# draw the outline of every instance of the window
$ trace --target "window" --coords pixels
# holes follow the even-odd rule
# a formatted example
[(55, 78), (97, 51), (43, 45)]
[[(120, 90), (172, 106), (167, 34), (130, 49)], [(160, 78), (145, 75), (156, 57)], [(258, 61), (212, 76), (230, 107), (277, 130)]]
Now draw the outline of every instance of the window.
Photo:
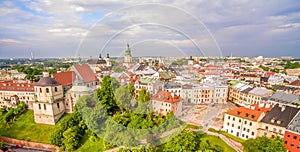
[(297, 146), (297, 149), (300, 149), (300, 146)]
[(41, 109), (41, 105), (39, 104), (38, 103), (39, 109)]
[(287, 144), (287, 141), (285, 141), (285, 144)]
[(265, 126), (265, 129), (268, 130), (268, 126)]
[(293, 136), (293, 139), (296, 140), (297, 138), (297, 136)]
[(58, 110), (60, 107), (59, 103), (58, 102), (57, 104)]
[(231, 133), (233, 133), (233, 130), (231, 130)]
[(232, 127), (234, 127), (234, 124), (232, 124)]
[(251, 135), (254, 136), (254, 132), (252, 132)]
[(247, 132), (250, 132), (250, 129), (247, 129)]
[(264, 136), (266, 137), (267, 136), (267, 132), (264, 132)]
[(235, 118), (233, 118), (233, 121), (235, 121)]
[(246, 135), (246, 139), (248, 139), (248, 135)]
[(230, 125), (228, 121), (227, 125), (229, 126)]
[(241, 119), (239, 119), (239, 122), (241, 122)]
[(42, 88), (40, 88), (40, 93), (42, 93)]
[(244, 134), (242, 134), (242, 137), (244, 137)]
[(46, 110), (46, 104), (44, 104), (44, 110)]
[(290, 134), (287, 134), (287, 137), (290, 137)]
[(238, 129), (240, 129), (240, 126), (238, 126)]
[(294, 145), (294, 143), (291, 143), (291, 147), (295, 146)]
[(247, 124), (247, 121), (245, 121), (245, 124)]
[(245, 129), (247, 128), (243, 128), (243, 131), (247, 130)]
[(252, 122), (250, 122), (249, 125), (252, 126)]
[(276, 128), (273, 128), (273, 131), (276, 132)]
[(58, 91), (57, 88), (57, 87), (54, 88), (55, 90), (56, 93)]
[(46, 93), (49, 93), (49, 88), (46, 88)]

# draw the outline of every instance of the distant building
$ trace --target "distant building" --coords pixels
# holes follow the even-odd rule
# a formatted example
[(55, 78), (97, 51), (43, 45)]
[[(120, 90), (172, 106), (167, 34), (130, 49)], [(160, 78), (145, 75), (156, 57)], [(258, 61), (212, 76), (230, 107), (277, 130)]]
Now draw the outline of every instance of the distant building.
[(164, 91), (159, 91), (151, 97), (150, 102), (152, 109), (155, 114), (161, 114), (164, 116), (166, 116), (168, 112), (173, 112), (175, 116), (181, 116), (182, 114), (182, 98), (181, 98), (173, 93)]
[(34, 92), (34, 84), (29, 82), (21, 81), (0, 81), (0, 107), (5, 107), (3, 106), (14, 108), (21, 102), (23, 102), (28, 105), (28, 109), (32, 109), (32, 106), (35, 99), (34, 98), (35, 93)]
[(299, 105), (300, 96), (298, 95), (282, 92), (276, 91), (278, 92), (276, 92), (272, 95), (268, 97), (263, 98), (263, 101), (267, 103), (269, 103), (273, 105), (279, 104), (280, 105), (285, 105), (292, 106), (296, 107), (297, 105), (298, 103)]
[(131, 63), (132, 63), (132, 59), (131, 50), (129, 46), (129, 44), (126, 45), (124, 60), (124, 63), (128, 63), (126, 64)]

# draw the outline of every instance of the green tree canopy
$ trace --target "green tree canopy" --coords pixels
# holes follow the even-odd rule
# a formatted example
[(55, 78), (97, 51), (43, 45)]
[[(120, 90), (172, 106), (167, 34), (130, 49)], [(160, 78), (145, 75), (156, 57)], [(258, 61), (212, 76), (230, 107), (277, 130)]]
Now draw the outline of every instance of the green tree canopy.
[(287, 150), (285, 146), (284, 147), (284, 143), (283, 139), (279, 138), (280, 137), (275, 138), (259, 137), (255, 139), (250, 139), (244, 142), (243, 144), (245, 152), (280, 152), (286, 152)]
[(112, 82), (112, 78), (109, 76), (105, 76), (102, 81), (102, 83), (101, 88), (96, 90), (97, 99), (99, 103), (101, 103), (102, 106), (104, 110), (107, 114), (112, 116), (114, 114), (118, 111), (120, 110), (116, 102), (116, 99), (113, 91)]
[(130, 108), (130, 104), (132, 99), (132, 96), (128, 87), (126, 86), (122, 86), (120, 87), (115, 90), (115, 94), (117, 101), (117, 103), (119, 107), (122, 111), (124, 109), (128, 109)]

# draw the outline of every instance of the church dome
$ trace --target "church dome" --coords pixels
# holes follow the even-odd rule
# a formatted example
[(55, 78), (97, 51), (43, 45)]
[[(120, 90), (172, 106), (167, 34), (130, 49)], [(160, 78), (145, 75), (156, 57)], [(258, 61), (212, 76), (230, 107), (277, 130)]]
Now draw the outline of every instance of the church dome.
[(36, 84), (35, 82), (35, 86), (56, 86), (60, 84), (54, 79), (50, 77), (43, 77), (41, 78), (40, 79)]

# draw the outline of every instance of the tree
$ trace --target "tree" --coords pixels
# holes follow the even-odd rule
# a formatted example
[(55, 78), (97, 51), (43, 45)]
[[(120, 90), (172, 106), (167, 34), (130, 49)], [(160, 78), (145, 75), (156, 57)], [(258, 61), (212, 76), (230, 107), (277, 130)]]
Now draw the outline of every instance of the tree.
[(200, 143), (199, 138), (200, 138), (198, 134), (189, 130), (183, 130), (180, 134), (164, 145), (164, 150), (169, 151), (197, 151)]
[(280, 137), (272, 138), (263, 137), (259, 137), (255, 139), (250, 139), (242, 143), (244, 147), (245, 152), (275, 152), (273, 151), (280, 152), (286, 152), (287, 150), (285, 146), (284, 147), (284, 143), (283, 139), (279, 138)]
[(6, 146), (3, 140), (0, 140), (0, 150), (5, 150), (6, 148)]
[(119, 67), (114, 68), (114, 72), (119, 73), (126, 71), (124, 70), (126, 69), (121, 67), (117, 66)]
[(63, 138), (63, 141), (64, 147), (66, 151), (72, 151), (78, 148), (80, 144), (80, 140), (81, 136), (80, 134), (80, 130), (77, 126), (73, 126), (75, 127), (69, 128), (63, 133), (64, 140)]
[(135, 88), (133, 84), (129, 83), (128, 85), (129, 91), (133, 98), (134, 96), (135, 98)]
[(114, 95), (112, 84), (112, 80), (110, 76), (105, 76), (103, 79), (102, 83), (101, 88), (96, 90), (97, 99), (99, 103), (101, 103), (102, 106), (104, 110), (107, 114), (112, 116), (114, 114), (118, 111), (120, 110), (116, 102), (116, 99)]
[(139, 91), (138, 100), (140, 103), (145, 103), (149, 101), (150, 99), (150, 95), (146, 88), (143, 88)]
[(128, 87), (126, 86), (122, 86), (120, 87), (115, 90), (115, 94), (117, 102), (118, 105), (121, 110), (125, 109), (129, 109), (130, 108), (130, 104), (131, 102), (132, 96)]
[(298, 76), (299, 80), (300, 78), (300, 73)]
[(110, 77), (111, 79), (111, 83), (113, 90), (115, 90), (120, 87), (120, 83), (115, 79)]
[(150, 99), (150, 95), (148, 91), (146, 90), (148, 89), (143, 88), (139, 91), (138, 100), (137, 98), (138, 102), (138, 106), (135, 111), (135, 112), (140, 113), (145, 113), (147, 112), (147, 108), (148, 102)]

